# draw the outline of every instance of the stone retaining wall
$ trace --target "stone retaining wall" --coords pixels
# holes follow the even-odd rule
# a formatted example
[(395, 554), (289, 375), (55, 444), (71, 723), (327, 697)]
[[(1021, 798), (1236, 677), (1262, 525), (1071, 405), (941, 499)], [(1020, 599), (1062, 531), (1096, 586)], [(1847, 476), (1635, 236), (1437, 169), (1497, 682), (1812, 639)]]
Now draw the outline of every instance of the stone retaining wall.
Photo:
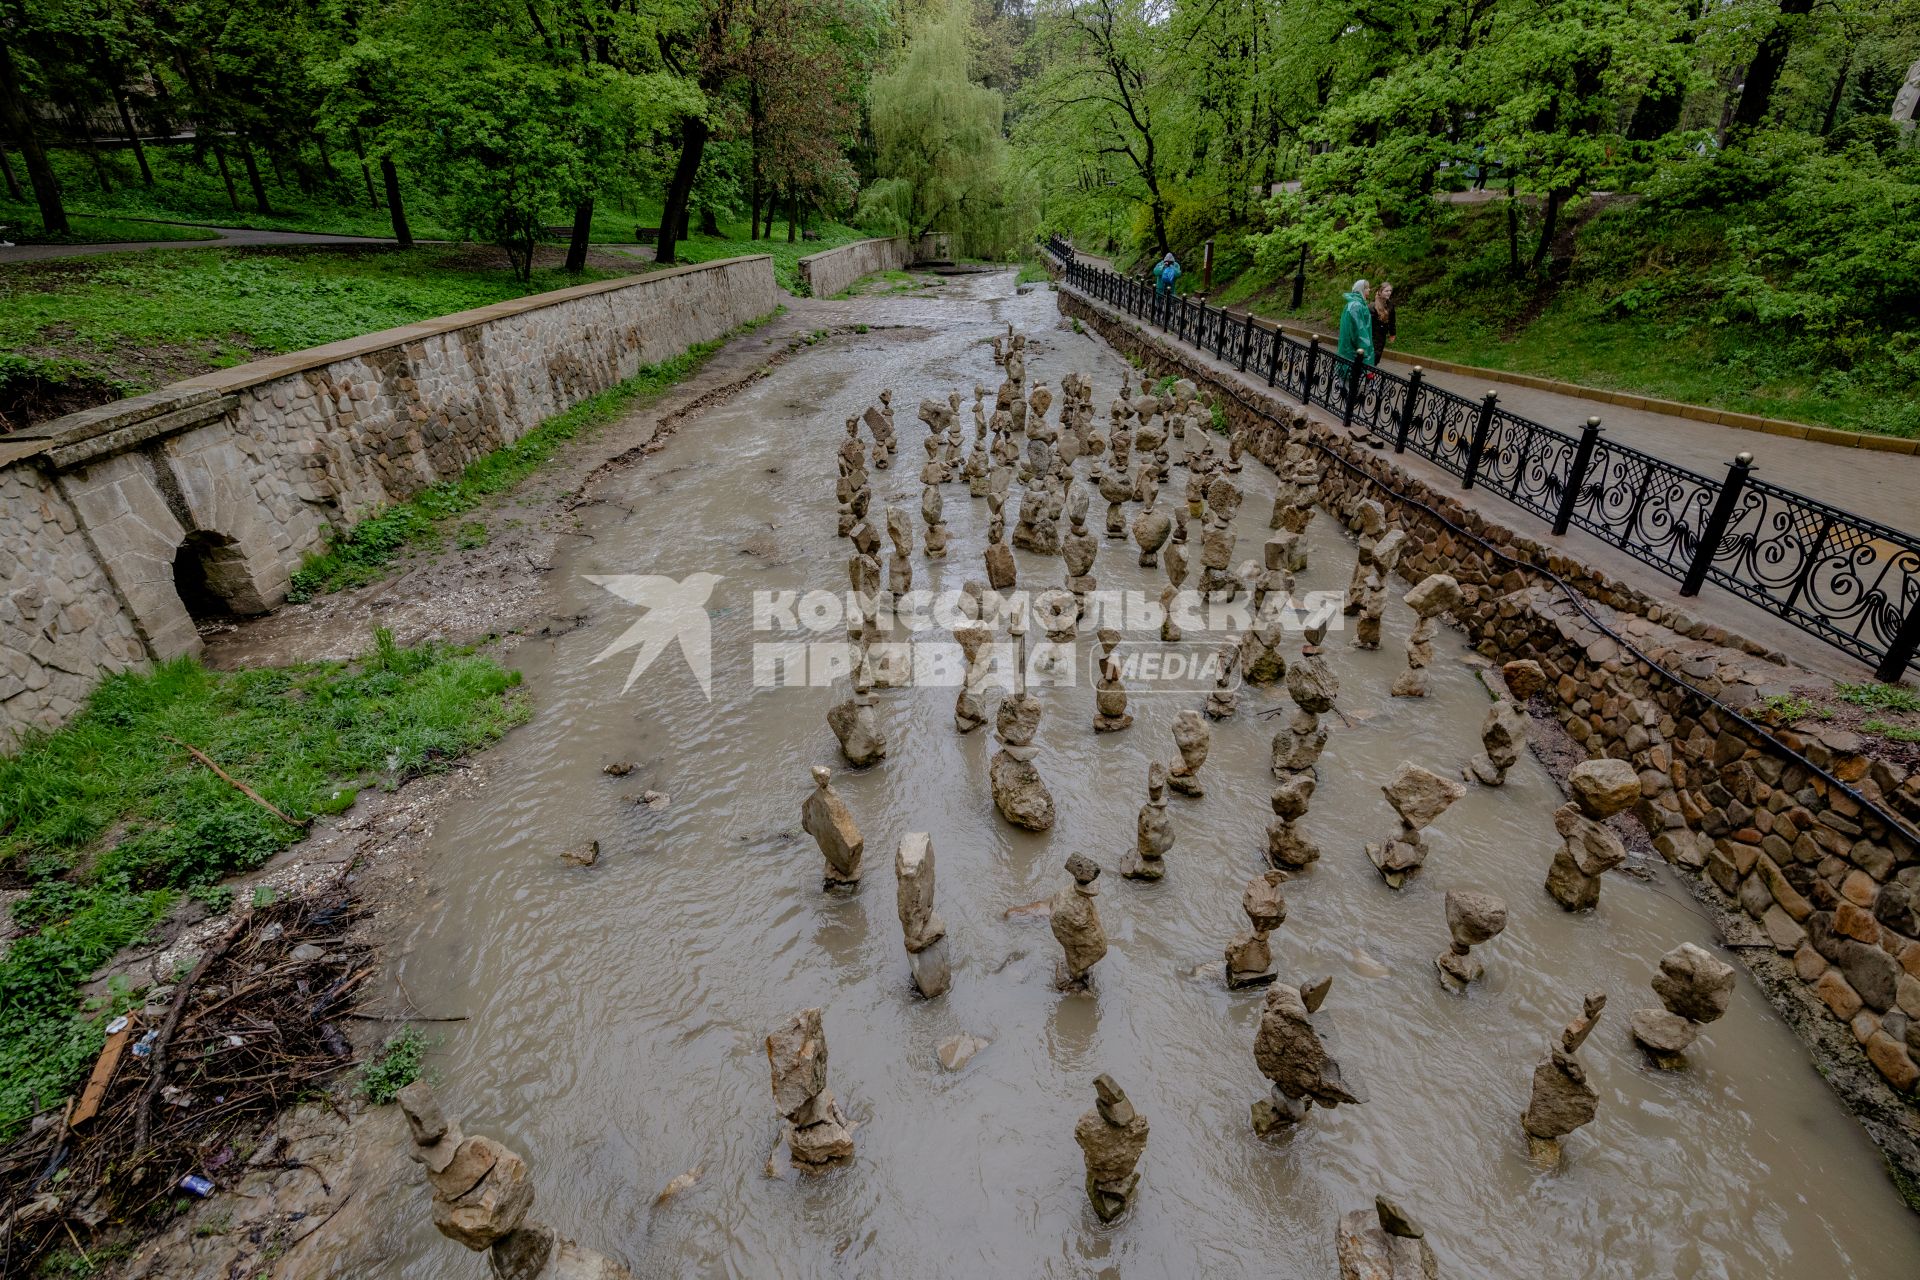
[(302, 556), (325, 547), (330, 532), (458, 473), (474, 459), (639, 371), (772, 312), (779, 297), (767, 256), (754, 256), (599, 282), (503, 303), (223, 370), (61, 419), (0, 439), (0, 746), (23, 727), (54, 727), (72, 715), (101, 674), (198, 651), (198, 631), (178, 588), (182, 566), (203, 593), (237, 613), (261, 612), (281, 603)]
[[(1357, 503), (1375, 498), (1411, 540), (1398, 571), (1409, 582), (1443, 570), (1460, 580), (1468, 601), (1456, 616), (1479, 652), (1491, 659), (1535, 658), (1548, 674), (1547, 708), (1591, 754), (1629, 760), (1640, 773), (1643, 796), (1636, 812), (1662, 854), (1704, 898), (1723, 909), (1722, 929), (1779, 1008), (1814, 1046), (1828, 1077), (1902, 1172), (1910, 1201), (1920, 1184), (1920, 860), (1912, 830), (1920, 828), (1920, 775), (1871, 758), (1859, 736), (1811, 722), (1776, 731), (1777, 744), (1655, 670), (1655, 664), (1727, 706), (1758, 719), (1766, 695), (1823, 681), (1723, 629), (1667, 607), (1552, 545), (1518, 533), (1416, 479), (1395, 462), (1266, 391), (1237, 381), (1232, 390), (1287, 425), (1246, 410), (1205, 364), (1103, 307), (1062, 290), (1059, 306), (1155, 372), (1186, 376), (1216, 396), (1250, 453), (1272, 467), (1289, 438), (1307, 435), (1348, 466), (1325, 464), (1321, 495), (1328, 510), (1355, 528)], [(1586, 613), (1539, 575), (1502, 561), (1483, 541), (1515, 560), (1554, 572), (1580, 593)], [(1891, 811), (1903, 826), (1889, 825), (1847, 790)], [(1818, 770), (1792, 759), (1780, 746), (1798, 752)], [(1598, 623), (1631, 642), (1638, 657)]]
[(903, 270), (916, 263), (942, 263), (952, 261), (951, 237), (943, 233), (927, 233), (914, 242), (906, 237), (881, 238), (859, 241), (800, 259), (796, 267), (811, 296), (823, 298), (835, 296), (868, 274), (891, 270)]

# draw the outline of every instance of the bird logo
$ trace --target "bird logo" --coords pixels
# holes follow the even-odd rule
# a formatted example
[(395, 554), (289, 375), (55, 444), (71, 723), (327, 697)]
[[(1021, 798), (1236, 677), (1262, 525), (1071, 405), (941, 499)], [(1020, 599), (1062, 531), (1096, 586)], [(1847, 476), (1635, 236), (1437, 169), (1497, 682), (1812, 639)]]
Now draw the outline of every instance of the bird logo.
[(721, 575), (698, 571), (681, 581), (658, 575), (585, 575), (586, 579), (632, 605), (643, 608), (647, 612), (590, 661), (595, 663), (631, 649), (638, 649), (622, 690), (624, 695), (671, 641), (676, 640), (705, 697), (711, 701), (711, 624), (705, 605)]

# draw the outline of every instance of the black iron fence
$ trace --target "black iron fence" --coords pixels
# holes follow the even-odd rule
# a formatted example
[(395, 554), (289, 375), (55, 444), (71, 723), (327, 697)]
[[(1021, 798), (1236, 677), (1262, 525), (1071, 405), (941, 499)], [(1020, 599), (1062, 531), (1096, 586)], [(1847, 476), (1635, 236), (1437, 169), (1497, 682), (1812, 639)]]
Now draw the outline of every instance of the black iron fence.
[(1503, 410), (1492, 391), (1478, 402), (1425, 382), (1418, 368), (1406, 377), (1344, 358), (1315, 339), (1303, 342), (1253, 320), (1077, 260), (1071, 246), (1056, 236), (1046, 241), (1070, 288), (1108, 304), (1307, 403), (1318, 404), (1400, 452), (1413, 451), (1461, 478), (1462, 488), (1488, 488), (1551, 525), (1555, 535), (1577, 526), (1680, 582), (1682, 596), (1694, 596), (1709, 581), (1875, 666), (1878, 679), (1899, 680), (1920, 647), (1920, 538), (1755, 477), (1750, 454), (1738, 455), (1722, 479), (1705, 476), (1607, 438), (1596, 417), (1572, 434)]

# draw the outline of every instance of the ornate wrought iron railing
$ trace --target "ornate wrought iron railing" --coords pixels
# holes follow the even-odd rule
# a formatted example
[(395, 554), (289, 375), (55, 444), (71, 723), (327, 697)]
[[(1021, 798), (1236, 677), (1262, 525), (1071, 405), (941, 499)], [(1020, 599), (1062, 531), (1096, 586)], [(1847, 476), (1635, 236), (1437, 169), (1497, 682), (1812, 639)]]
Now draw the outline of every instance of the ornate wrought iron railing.
[(1680, 582), (1682, 596), (1693, 596), (1709, 581), (1875, 667), (1879, 680), (1899, 680), (1920, 648), (1920, 538), (1754, 477), (1750, 454), (1739, 454), (1723, 478), (1708, 477), (1605, 437), (1596, 417), (1571, 434), (1502, 409), (1493, 391), (1478, 402), (1426, 383), (1417, 368), (1408, 377), (1341, 357), (1314, 338), (1305, 343), (1257, 321), (1078, 260), (1071, 246), (1055, 235), (1046, 242), (1069, 287), (1165, 332), (1303, 402), (1318, 405), (1398, 452), (1412, 451), (1460, 478), (1463, 488), (1488, 488), (1563, 533), (1576, 526)]

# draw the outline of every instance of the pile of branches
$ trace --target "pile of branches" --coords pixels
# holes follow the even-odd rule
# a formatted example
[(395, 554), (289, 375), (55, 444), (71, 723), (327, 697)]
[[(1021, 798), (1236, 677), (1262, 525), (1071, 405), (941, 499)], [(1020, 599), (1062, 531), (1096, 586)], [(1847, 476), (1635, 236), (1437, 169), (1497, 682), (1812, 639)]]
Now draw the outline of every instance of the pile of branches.
[(356, 1012), (359, 993), (374, 967), (369, 947), (350, 936), (359, 910), (342, 882), (309, 893), (245, 910), (211, 942), (189, 975), (176, 986), (158, 1022), (133, 1026), (96, 1113), (82, 1127), (69, 1124), (70, 1111), (0, 1153), (0, 1275), (25, 1274), (39, 1256), (68, 1244), (84, 1251), (83, 1238), (127, 1226), (151, 1230), (176, 1213), (183, 1202), (261, 1166), (254, 1149), (275, 1115), (305, 1097), (326, 1095), (325, 1084), (353, 1062), (353, 1050), (339, 1024)]

